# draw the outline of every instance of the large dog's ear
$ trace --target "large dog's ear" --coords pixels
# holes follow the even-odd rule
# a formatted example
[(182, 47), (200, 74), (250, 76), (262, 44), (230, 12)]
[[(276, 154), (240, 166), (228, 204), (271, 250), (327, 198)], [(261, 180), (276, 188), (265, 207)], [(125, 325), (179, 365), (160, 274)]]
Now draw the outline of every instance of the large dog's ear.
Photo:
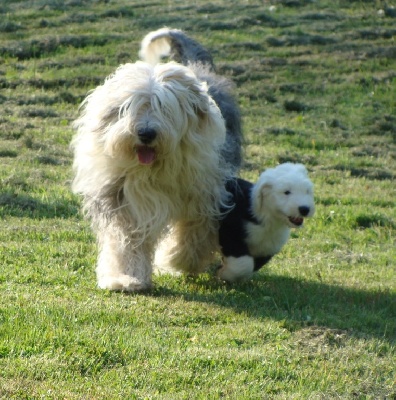
[(167, 88), (175, 97), (188, 120), (189, 132), (201, 134), (210, 137), (214, 144), (219, 143), (223, 143), (225, 139), (225, 122), (218, 107), (208, 93), (208, 89), (206, 83), (200, 81), (190, 69), (172, 62), (165, 64), (156, 66), (155, 68), (163, 83)]
[[(188, 68), (174, 62), (168, 62), (170, 63), (156, 65), (154, 68), (154, 72), (160, 84), (176, 97), (181, 106), (187, 107), (186, 111), (188, 112), (192, 111), (195, 107), (207, 108), (207, 102), (203, 101), (207, 94), (207, 89), (205, 84), (199, 81), (193, 72)], [(188, 109), (191, 106), (192, 110)]]

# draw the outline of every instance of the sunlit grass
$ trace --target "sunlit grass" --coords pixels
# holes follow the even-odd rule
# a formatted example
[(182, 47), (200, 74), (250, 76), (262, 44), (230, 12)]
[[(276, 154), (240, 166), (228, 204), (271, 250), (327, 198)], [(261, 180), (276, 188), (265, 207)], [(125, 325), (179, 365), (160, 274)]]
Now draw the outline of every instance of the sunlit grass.
[[(142, 2), (122, 0), (107, 2), (10, 1), (0, 7), (0, 69), (0, 339), (0, 399), (66, 398), (71, 399), (262, 399), (395, 398), (394, 374), (396, 318), (395, 228), (396, 120), (394, 116), (394, 18), (379, 16), (377, 2), (306, 1), (248, 2)], [(214, 278), (215, 265), (198, 278), (154, 276), (154, 287), (149, 293), (128, 295), (97, 290), (94, 271), (97, 253), (95, 238), (80, 211), (80, 200), (70, 192), (72, 155), (69, 148), (73, 121), (83, 97), (121, 63), (135, 61), (142, 35), (165, 25), (184, 29), (211, 50), (219, 71), (233, 79), (243, 117), (245, 163), (240, 175), (254, 182), (263, 169), (285, 161), (304, 162), (315, 185), (316, 215), (293, 233), (285, 248), (249, 282), (227, 285)]]

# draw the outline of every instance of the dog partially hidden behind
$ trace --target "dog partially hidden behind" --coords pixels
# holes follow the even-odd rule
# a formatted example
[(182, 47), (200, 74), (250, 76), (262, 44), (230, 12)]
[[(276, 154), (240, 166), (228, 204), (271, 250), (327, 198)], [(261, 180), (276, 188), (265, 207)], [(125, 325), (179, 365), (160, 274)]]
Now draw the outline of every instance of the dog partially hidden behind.
[[(229, 196), (224, 185), (239, 169), (241, 161), (241, 133), (240, 114), (232, 95), (232, 83), (216, 74), (210, 53), (180, 30), (164, 28), (148, 34), (141, 43), (140, 55), (143, 61), (122, 65), (83, 101), (80, 118), (74, 123), (77, 133), (72, 142), (74, 153), (74, 172), (73, 191), (82, 195), (85, 212), (90, 219), (98, 240), (99, 252), (96, 271), (99, 287), (112, 290), (135, 291), (149, 289), (152, 283), (154, 256), (159, 243), (156, 259), (159, 269), (171, 269), (187, 273), (200, 273), (206, 268), (217, 248), (218, 221)], [(163, 56), (169, 57), (171, 61), (160, 63)]]
[(315, 210), (313, 194), (313, 185), (308, 176), (307, 169), (301, 164), (285, 163), (263, 172), (256, 184), (240, 179), (234, 179), (227, 182), (226, 187), (232, 195), (231, 203), (234, 208), (220, 221), (219, 236), (219, 242), (224, 262), (218, 272), (218, 276), (223, 280), (231, 282), (249, 278), (275, 255), (279, 252), (289, 239), (291, 228), (301, 227), (306, 217), (312, 217)]

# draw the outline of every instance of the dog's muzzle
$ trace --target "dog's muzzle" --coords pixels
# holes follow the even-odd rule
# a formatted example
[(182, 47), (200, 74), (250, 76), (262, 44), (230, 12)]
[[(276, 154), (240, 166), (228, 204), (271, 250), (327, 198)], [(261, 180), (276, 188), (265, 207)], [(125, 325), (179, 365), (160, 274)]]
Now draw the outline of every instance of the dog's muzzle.
[(143, 165), (149, 165), (153, 163), (155, 161), (156, 157), (156, 152), (154, 147), (152, 147), (144, 145), (137, 145), (136, 147), (135, 145), (135, 150), (138, 157), (139, 163)]
[(300, 206), (299, 208), (298, 206), (299, 213), (304, 217), (308, 216), (308, 215), (310, 211), (310, 207), (306, 206)]
[(149, 128), (145, 128), (143, 129), (139, 129), (137, 133), (139, 139), (142, 144), (147, 145), (148, 145), (153, 142), (157, 135), (157, 132), (153, 129)]
[(302, 226), (303, 222), (304, 222), (304, 218), (300, 217), (288, 217), (288, 219), (292, 225), (298, 227)]
[(155, 148), (150, 146), (157, 136), (157, 132), (153, 129), (150, 128), (138, 129), (137, 135), (141, 144), (136, 145), (135, 149), (139, 160), (140, 164), (145, 165), (150, 165), (155, 161), (156, 157), (156, 153)]
[(309, 214), (311, 210), (310, 207), (306, 206), (300, 206), (298, 209), (300, 216), (296, 217), (291, 217), (293, 216), (288, 217), (288, 219), (292, 225), (293, 225), (297, 227), (303, 226), (302, 225), (304, 221), (304, 217), (307, 217)]

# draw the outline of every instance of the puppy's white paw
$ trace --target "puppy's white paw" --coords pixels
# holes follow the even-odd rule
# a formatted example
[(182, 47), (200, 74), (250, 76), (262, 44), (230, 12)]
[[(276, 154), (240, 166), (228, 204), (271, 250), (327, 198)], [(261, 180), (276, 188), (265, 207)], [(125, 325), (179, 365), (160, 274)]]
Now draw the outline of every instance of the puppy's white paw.
[(234, 282), (240, 280), (244, 280), (249, 279), (252, 277), (254, 269), (254, 261), (253, 257), (249, 256), (243, 256), (238, 258), (234, 257), (225, 257), (223, 265), (218, 272), (218, 277), (223, 280), (229, 282)]

